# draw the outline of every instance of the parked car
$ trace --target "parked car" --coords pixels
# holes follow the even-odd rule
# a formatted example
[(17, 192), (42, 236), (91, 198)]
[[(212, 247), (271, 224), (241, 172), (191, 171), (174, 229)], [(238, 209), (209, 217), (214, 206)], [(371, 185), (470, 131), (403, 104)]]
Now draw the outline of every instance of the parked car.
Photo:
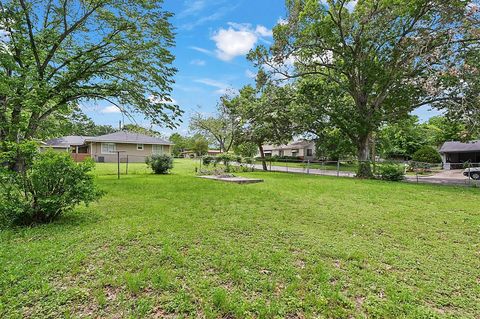
[(480, 167), (476, 167), (472, 168), (468, 168), (464, 170), (463, 175), (471, 178), (475, 180), (480, 180)]

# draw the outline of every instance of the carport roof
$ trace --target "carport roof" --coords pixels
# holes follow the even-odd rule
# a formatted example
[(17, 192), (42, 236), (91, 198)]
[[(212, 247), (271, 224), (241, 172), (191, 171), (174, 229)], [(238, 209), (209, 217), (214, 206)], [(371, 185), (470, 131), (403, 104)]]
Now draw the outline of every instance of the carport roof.
[(440, 153), (447, 153), (468, 152), (480, 152), (480, 140), (473, 140), (475, 141), (467, 142), (463, 142), (453, 141), (445, 142), (440, 149)]
[(61, 137), (48, 140), (45, 143), (46, 146), (55, 147), (65, 147), (76, 146), (80, 146), (85, 144), (85, 140), (92, 137), (86, 136), (63, 136), (65, 137)]
[(174, 144), (161, 138), (146, 135), (134, 132), (122, 131), (104, 135), (96, 137), (91, 137), (86, 139), (86, 142), (110, 142), (117, 143), (138, 144), (146, 144), (169, 145), (174, 145)]

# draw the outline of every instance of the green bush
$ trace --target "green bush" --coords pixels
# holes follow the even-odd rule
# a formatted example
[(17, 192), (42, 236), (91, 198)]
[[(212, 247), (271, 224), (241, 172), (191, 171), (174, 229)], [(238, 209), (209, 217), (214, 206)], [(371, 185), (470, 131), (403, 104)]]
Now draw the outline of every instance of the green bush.
[(413, 155), (412, 160), (417, 162), (428, 163), (440, 163), (442, 160), (440, 155), (438, 151), (434, 148), (430, 146), (425, 146), (417, 150)]
[(213, 156), (204, 156), (202, 159), (202, 161), (203, 165), (207, 166), (210, 165), (210, 164), (215, 162), (215, 157)]
[(149, 165), (156, 175), (157, 174), (168, 174), (171, 169), (173, 168), (173, 159), (171, 156), (167, 155), (159, 155), (155, 154), (149, 157), (148, 157), (146, 161), (147, 165)]
[(42, 153), (35, 155), (30, 165), (21, 172), (15, 172), (2, 167), (0, 171), (0, 223), (4, 225), (27, 225), (51, 222), (59, 217), (65, 212), (72, 209), (77, 205), (83, 203), (87, 204), (100, 198), (103, 193), (96, 188), (93, 177), (90, 173), (94, 166), (93, 160), (88, 160), (82, 163), (75, 163), (68, 153), (61, 153), (50, 150)]
[(377, 169), (379, 177), (383, 180), (394, 181), (400, 181), (404, 179), (404, 169), (400, 166), (398, 164), (392, 163), (383, 163), (379, 165)]

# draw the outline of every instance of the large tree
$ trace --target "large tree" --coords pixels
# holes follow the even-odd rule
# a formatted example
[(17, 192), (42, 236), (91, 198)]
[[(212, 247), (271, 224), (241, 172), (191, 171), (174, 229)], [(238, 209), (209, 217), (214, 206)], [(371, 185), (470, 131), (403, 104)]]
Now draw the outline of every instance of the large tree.
[(5, 0), (0, 3), (0, 141), (18, 142), (35, 137), (42, 126), (49, 118), (70, 113), (81, 100), (105, 100), (117, 106), (128, 115), (139, 111), (154, 123), (174, 127), (181, 113), (178, 106), (171, 104), (170, 96), (172, 80), (176, 70), (171, 66), (174, 57), (168, 49), (175, 43), (169, 20), (171, 14), (162, 10), (162, 0), (129, 0), (123, 1), (101, 0), (88, 1), (80, 0)]
[(406, 160), (411, 159), (414, 153), (423, 146), (427, 145), (430, 142), (427, 134), (429, 132), (424, 125), (420, 125), (418, 121), (418, 117), (412, 115), (407, 118), (397, 123), (389, 124), (381, 128), (376, 136), (376, 141), (378, 152), (383, 158), (396, 159), (402, 159)]
[(438, 91), (433, 96), (427, 87), (442, 69), (451, 62), (458, 51), (459, 45), (477, 45), (479, 34), (464, 35), (465, 28), (472, 26), (464, 21), (470, 9), (468, 1), (452, 0), (409, 0), (403, 1), (381, 0), (360, 0), (356, 2), (344, 0), (287, 0), (288, 17), (274, 28), (274, 44), (268, 49), (260, 45), (250, 55), (251, 59), (287, 79), (300, 79), (300, 91), (309, 91), (308, 107), (321, 116), (321, 123), (330, 122), (343, 131), (356, 145), (358, 160), (364, 165), (359, 165), (358, 176), (371, 177), (370, 158), (370, 142), (373, 134), (384, 122), (397, 121), (419, 106), (447, 99), (446, 91)]

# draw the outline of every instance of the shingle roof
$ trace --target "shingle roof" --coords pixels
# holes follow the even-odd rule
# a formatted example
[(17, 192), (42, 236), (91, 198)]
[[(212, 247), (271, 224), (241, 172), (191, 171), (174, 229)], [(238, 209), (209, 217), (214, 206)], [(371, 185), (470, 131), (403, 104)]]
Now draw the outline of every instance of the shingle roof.
[(149, 136), (143, 134), (131, 132), (123, 131), (113, 133), (104, 135), (96, 137), (91, 137), (85, 140), (88, 142), (110, 142), (117, 143), (138, 144), (148, 144), (169, 145), (173, 145), (173, 143), (160, 138)]
[(299, 148), (303, 148), (311, 144), (312, 142), (313, 141), (301, 140), (300, 141), (296, 141), (291, 143), (287, 145), (263, 145), (264, 151), (275, 150), (295, 149)]
[(61, 137), (48, 140), (45, 143), (45, 145), (53, 147), (64, 147), (75, 146), (84, 145), (86, 139), (87, 139), (92, 137), (84, 136), (63, 136), (65, 137)]
[(445, 142), (440, 149), (440, 153), (462, 152), (480, 152), (480, 140), (476, 140), (474, 141), (468, 142), (462, 143), (464, 142), (453, 141)]

